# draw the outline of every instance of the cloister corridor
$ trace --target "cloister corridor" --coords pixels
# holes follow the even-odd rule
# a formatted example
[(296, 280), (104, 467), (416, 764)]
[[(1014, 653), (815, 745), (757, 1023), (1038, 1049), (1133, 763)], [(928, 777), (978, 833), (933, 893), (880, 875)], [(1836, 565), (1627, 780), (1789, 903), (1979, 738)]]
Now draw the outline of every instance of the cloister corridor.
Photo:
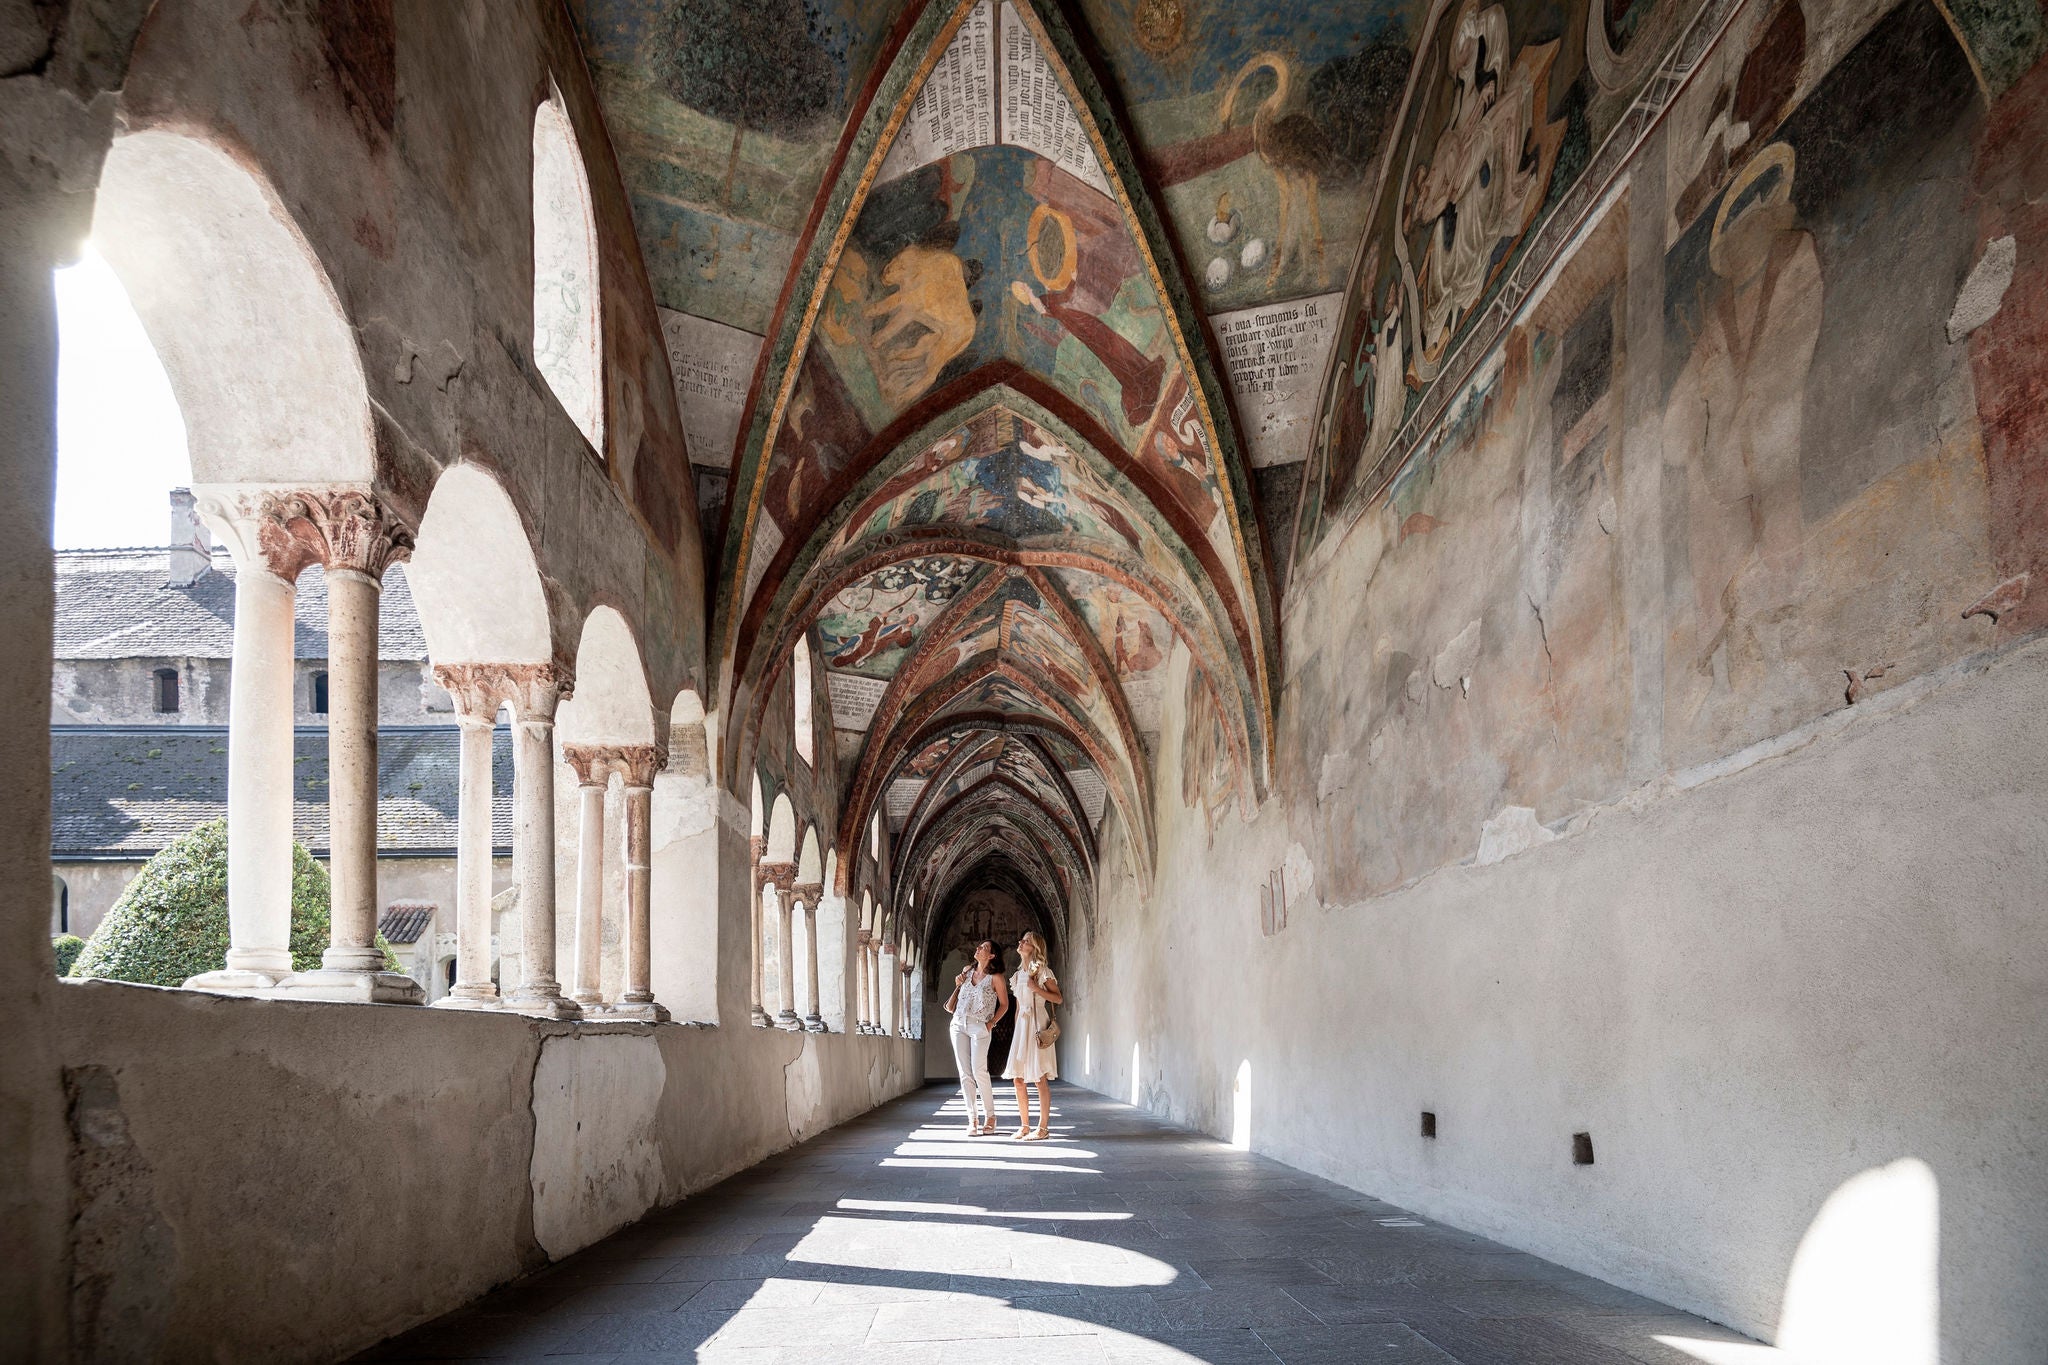
[[(943, 1362), (1204, 1362), (1208, 1365), (1685, 1365), (1771, 1359), (1777, 1353), (1690, 1315), (1153, 1118), (1116, 1101), (1064, 1084), (1056, 1088), (1053, 1139), (1044, 1143), (964, 1136), (958, 1090), (933, 1084), (844, 1124), (467, 1308), (358, 1357), (361, 1361), (545, 1360), (594, 1365), (865, 1365), (939, 1365)], [(1005, 1093), (997, 1103), (1011, 1132), (1016, 1106)]]

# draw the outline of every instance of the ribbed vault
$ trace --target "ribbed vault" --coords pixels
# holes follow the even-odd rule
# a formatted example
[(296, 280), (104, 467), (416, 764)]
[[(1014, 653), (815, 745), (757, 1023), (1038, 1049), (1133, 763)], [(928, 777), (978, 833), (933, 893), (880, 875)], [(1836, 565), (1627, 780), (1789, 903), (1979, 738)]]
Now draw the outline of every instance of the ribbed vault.
[(905, 19), (851, 116), (785, 284), (748, 404), (728, 494), (716, 617), (735, 729), (730, 776), (745, 772), (798, 639), (822, 665), (840, 747), (839, 847), (854, 847), (878, 810), (892, 831), (887, 879), (895, 904), (917, 906), (909, 931), (928, 939), (958, 896), (998, 878), (1023, 888), (1060, 937), (1090, 906), (1105, 821), (1113, 818), (1148, 884), (1162, 689), (1176, 651), (1213, 715), (1242, 800), (1263, 794), (1269, 766), (1273, 624), (1269, 582), (1236, 429), (1187, 280), (1132, 158), (1131, 143), (1059, 14), (1020, 0), (934, 0)]

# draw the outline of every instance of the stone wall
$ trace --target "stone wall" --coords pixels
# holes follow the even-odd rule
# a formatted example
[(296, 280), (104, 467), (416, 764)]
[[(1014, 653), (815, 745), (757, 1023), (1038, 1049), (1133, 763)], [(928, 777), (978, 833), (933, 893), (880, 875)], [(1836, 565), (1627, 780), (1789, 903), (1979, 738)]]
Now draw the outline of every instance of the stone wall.
[[(2041, 219), (2048, 66), (1988, 60), (1994, 37), (1919, 0), (1888, 6), (1842, 2), (1735, 5), (1635, 148), (1406, 452), (1370, 405), (1411, 403), (1412, 367), (1374, 394), (1374, 367), (1413, 362), (1387, 281), (1361, 279), (1325, 407), (1357, 484), (1306, 504), (1285, 615), (1275, 795), (1241, 822), (1214, 723), (1190, 716), (1184, 657), (1168, 681), (1154, 894), (1142, 900), (1113, 846), (1092, 933), (1077, 936), (1062, 1065), (1081, 1082), (1226, 1135), (1240, 1066), (1248, 1062), (1254, 1148), (1830, 1360), (1936, 1359), (2024, 1361), (2048, 1356), (2048, 1227), (2030, 1213), (2048, 1194), (2037, 1071), (2048, 1056), (2041, 991), (2048, 828), (2041, 540)], [(1527, 260), (1503, 228), (1502, 279)], [(1567, 61), (1532, 44), (1503, 62)], [(1579, 1132), (1590, 1133), (1596, 1164), (1572, 1164)], [(1876, 1232), (1844, 1235), (1861, 1208)]]
[(839, 1036), (641, 1025), (569, 1026), (470, 1013), (253, 1001), (98, 982), (65, 985), (54, 995), (54, 1040), (68, 1102), (73, 1221), (72, 1348), (77, 1359), (335, 1360), (449, 1310), (826, 1127), (920, 1084), (913, 1042)]

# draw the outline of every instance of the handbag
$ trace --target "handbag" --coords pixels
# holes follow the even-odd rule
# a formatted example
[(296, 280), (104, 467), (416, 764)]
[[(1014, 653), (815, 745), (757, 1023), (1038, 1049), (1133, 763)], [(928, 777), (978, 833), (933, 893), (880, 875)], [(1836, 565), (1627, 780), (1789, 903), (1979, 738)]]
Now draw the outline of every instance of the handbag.
[(1047, 1006), (1048, 1012), (1047, 1022), (1038, 1031), (1036, 1035), (1036, 1042), (1040, 1048), (1052, 1046), (1061, 1035), (1061, 1028), (1058, 1022), (1050, 1016), (1050, 1006)]

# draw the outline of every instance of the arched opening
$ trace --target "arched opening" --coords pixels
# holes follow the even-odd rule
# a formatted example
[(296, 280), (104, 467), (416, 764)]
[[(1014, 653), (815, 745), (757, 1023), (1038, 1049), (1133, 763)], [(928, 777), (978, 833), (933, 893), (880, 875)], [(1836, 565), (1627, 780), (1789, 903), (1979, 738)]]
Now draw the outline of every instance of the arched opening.
[(533, 348), (535, 364), (560, 403), (601, 458), (604, 451), (600, 294), (595, 222), (583, 156), (559, 90), (551, 88), (551, 96), (536, 109), (533, 133)]
[(1252, 1139), (1252, 1070), (1249, 1058), (1241, 1062), (1234, 1079), (1231, 1099), (1232, 1113), (1231, 1145), (1240, 1150), (1250, 1150)]
[(807, 764), (816, 766), (816, 752), (811, 655), (807, 639), (800, 638), (794, 646), (792, 660), (794, 744), (799, 757)]
[(636, 868), (633, 840), (651, 838), (651, 788), (661, 760), (652, 701), (639, 645), (625, 618), (611, 606), (597, 606), (585, 618), (574, 660), (575, 691), (559, 708), (557, 729), (566, 771), (557, 771), (557, 791), (567, 790), (577, 810), (561, 827), (575, 832), (574, 855), (561, 858), (575, 870), (567, 932), (558, 925), (558, 943), (573, 942), (573, 992), (588, 1014), (593, 1001), (616, 1013), (638, 993), (651, 994), (651, 892), (646, 844), (640, 846)]
[[(536, 559), (520, 513), (492, 472), (464, 463), (442, 473), (429, 498), (407, 575), (436, 682), (450, 695), (460, 734), (455, 883), (433, 898), (448, 911), (441, 930), (456, 934), (458, 971), (469, 987), (452, 999), (486, 999), (479, 989), (491, 978), (542, 997), (540, 1005), (523, 1001), (522, 1007), (559, 1015), (544, 1002), (560, 1000), (562, 908), (556, 862), (562, 829), (574, 836), (574, 811), (566, 824), (560, 810), (550, 732), (556, 696), (551, 625)], [(498, 794), (508, 779), (507, 769), (521, 819), (500, 818)], [(515, 825), (531, 830), (532, 847), (514, 848)], [(313, 693), (316, 707), (326, 699), (317, 674)]]
[[(95, 427), (70, 424), (60, 440), (59, 543), (87, 543), (79, 518), (129, 543), (163, 547), (169, 502), (169, 552), (153, 548), (155, 586), (230, 624), (230, 659), (190, 657), (140, 675), (149, 721), (227, 726), (207, 750), (226, 771), (225, 791), (210, 801), (227, 818), (225, 962), (164, 961), (170, 979), (228, 991), (283, 988), (317, 998), (419, 999), (418, 986), (386, 973), (376, 948), (378, 611), (382, 571), (409, 537), (378, 501), (371, 413), (356, 335), (321, 262), (276, 194), (245, 162), (200, 137), (150, 128), (114, 139), (101, 171), (89, 247), (79, 267), (58, 281), (59, 299), (85, 305), (63, 339), (65, 404), (94, 403), (110, 415)], [(325, 596), (328, 649), (346, 663), (354, 707), (330, 738), (329, 779), (314, 785), (296, 781), (294, 619)], [(326, 803), (332, 934), (317, 971), (295, 972), (291, 941), (294, 807), (302, 799)], [(300, 572), (340, 555), (356, 570), (345, 592), (323, 573), (299, 599)], [(130, 502), (149, 531), (128, 531), (118, 510)], [(365, 532), (339, 550), (334, 535), (344, 522)], [(214, 556), (207, 527), (225, 537), (231, 561)], [(105, 447), (110, 432), (134, 445), (115, 459)], [(68, 610), (98, 609), (59, 587)], [(117, 430), (107, 424), (115, 413), (134, 420)]]
[(699, 696), (687, 688), (676, 696), (669, 713), (668, 763), (655, 777), (652, 805), (651, 897), (655, 922), (651, 939), (654, 994), (679, 1018), (707, 1023), (719, 1020), (717, 985), (720, 883), (718, 792), (712, 777), (708, 721)]

